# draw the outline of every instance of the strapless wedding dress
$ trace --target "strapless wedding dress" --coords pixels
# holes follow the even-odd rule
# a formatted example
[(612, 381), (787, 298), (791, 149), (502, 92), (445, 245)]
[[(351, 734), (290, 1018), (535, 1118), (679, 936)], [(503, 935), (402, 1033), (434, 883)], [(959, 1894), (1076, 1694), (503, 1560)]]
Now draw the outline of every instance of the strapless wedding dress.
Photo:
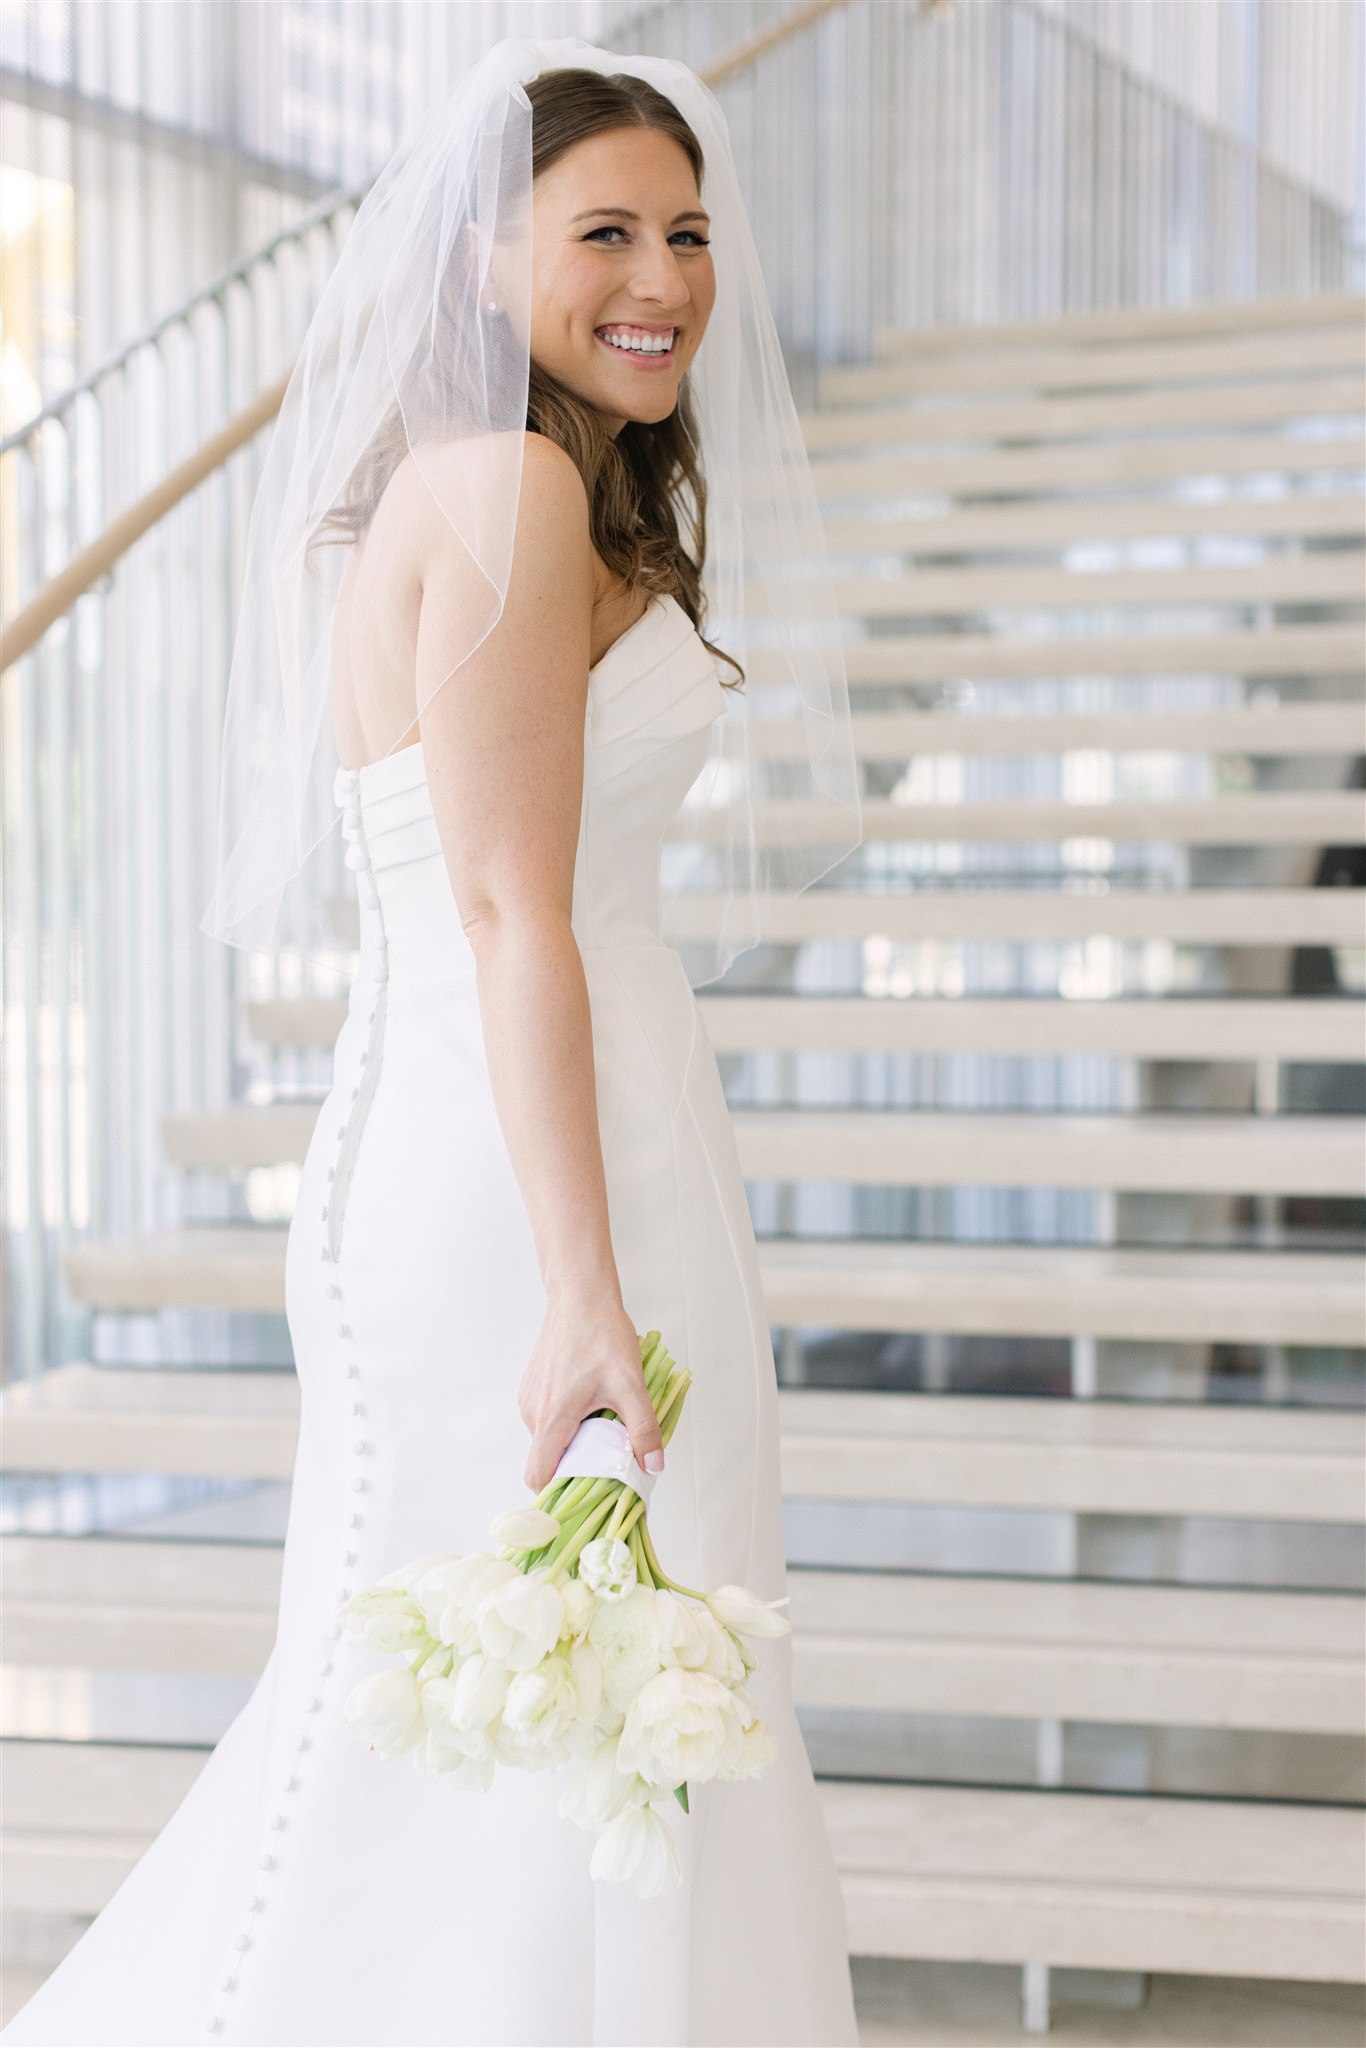
[[(499, 1770), (490, 1792), (464, 1791), (364, 1751), (343, 1721), (343, 1701), (378, 1660), (339, 1632), (338, 1606), (350, 1591), (423, 1554), (486, 1547), (491, 1516), (528, 1500), (522, 1477), (529, 1442), (515, 1393), (543, 1319), (544, 1298), (529, 1221), (500, 1130), (488, 1077), (471, 949), (456, 912), (417, 743), (336, 780), (360, 901), (360, 960), (327, 1094), (306, 1157), (287, 1249), (287, 1310), (302, 1399), (276, 1644), (259, 1683), (170, 1822), (56, 1973), (3, 2034), (7, 2044), (422, 2044), (726, 2044), (857, 2044), (841, 1892), (791, 1694), (791, 1638), (759, 1644), (751, 1692), (777, 1738), (778, 1759), (760, 1779), (696, 1786), (690, 1815), (671, 1809), (685, 1874), (681, 1888), (650, 1900), (588, 1877), (593, 1836), (556, 1814), (566, 1772)], [(682, 1584), (742, 1583), (767, 1600), (786, 1592), (774, 1365), (739, 1157), (713, 1053), (679, 955), (661, 940), (658, 876), (663, 832), (706, 757), (710, 725), (726, 701), (713, 660), (676, 600), (657, 597), (590, 673), (573, 917), (591, 998), (597, 1094), (614, 1250), (627, 1311), (640, 1332), (655, 1327), (694, 1380), (649, 1511), (659, 1555)]]

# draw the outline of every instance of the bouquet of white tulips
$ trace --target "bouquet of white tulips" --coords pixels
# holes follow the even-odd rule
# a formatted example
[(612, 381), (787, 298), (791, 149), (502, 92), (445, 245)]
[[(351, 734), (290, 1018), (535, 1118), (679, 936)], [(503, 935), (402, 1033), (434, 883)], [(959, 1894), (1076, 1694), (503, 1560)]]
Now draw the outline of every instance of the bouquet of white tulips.
[[(386, 1760), (410, 1753), (418, 1766), (462, 1786), (488, 1790), (498, 1762), (531, 1770), (574, 1764), (557, 1811), (597, 1834), (590, 1866), (593, 1878), (623, 1882), (644, 1898), (669, 1890), (682, 1879), (675, 1835), (656, 1805), (674, 1799), (688, 1812), (688, 1783), (757, 1777), (773, 1759), (777, 1745), (743, 1686), (756, 1666), (743, 1640), (787, 1634), (786, 1599), (765, 1604), (739, 1585), (700, 1593), (671, 1579), (660, 1564), (648, 1531), (645, 1493), (628, 1479), (556, 1474), (531, 1507), (496, 1516), (489, 1532), (498, 1550), (420, 1559), (350, 1599), (341, 1612), (348, 1628), (368, 1647), (406, 1660), (362, 1680), (346, 1702), (347, 1719), (361, 1740)], [(666, 1445), (677, 1424), (690, 1380), (651, 1330), (641, 1341), (642, 1368)], [(630, 1438), (611, 1410), (600, 1411), (620, 1435), (628, 1459)]]

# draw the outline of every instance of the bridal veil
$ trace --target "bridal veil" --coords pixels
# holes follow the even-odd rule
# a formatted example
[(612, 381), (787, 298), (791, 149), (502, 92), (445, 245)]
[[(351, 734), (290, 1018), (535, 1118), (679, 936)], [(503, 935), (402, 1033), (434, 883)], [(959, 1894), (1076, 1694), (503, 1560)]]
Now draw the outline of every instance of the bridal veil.
[[(840, 631), (808, 460), (719, 103), (691, 68), (669, 59), (617, 54), (576, 39), (508, 40), (496, 45), (398, 148), (366, 193), (315, 310), (271, 435), (248, 529), (245, 578), (225, 708), (214, 887), (200, 930), (238, 946), (269, 950), (281, 942), (316, 943), (323, 935), (322, 903), (309, 894), (305, 866), (338, 822), (332, 784), (339, 764), (331, 712), (330, 627), (346, 548), (317, 544), (334, 507), (357, 492), (376, 448), (400, 435), (439, 513), (470, 558), (469, 601), (446, 655), (442, 688), (498, 623), (508, 585), (527, 420), (531, 262), (532, 109), (524, 85), (552, 67), (640, 77), (675, 104), (700, 143), (718, 293), (707, 333), (686, 377), (707, 488), (704, 633), (746, 671), (712, 730), (711, 751), (679, 815), (683, 835), (665, 849), (664, 894), (700, 893), (711, 901), (703, 935), (681, 949), (694, 986), (716, 980), (739, 952), (763, 940), (775, 904), (814, 883), (861, 841), (861, 810)], [(382, 753), (398, 746), (433, 692), (380, 735)]]

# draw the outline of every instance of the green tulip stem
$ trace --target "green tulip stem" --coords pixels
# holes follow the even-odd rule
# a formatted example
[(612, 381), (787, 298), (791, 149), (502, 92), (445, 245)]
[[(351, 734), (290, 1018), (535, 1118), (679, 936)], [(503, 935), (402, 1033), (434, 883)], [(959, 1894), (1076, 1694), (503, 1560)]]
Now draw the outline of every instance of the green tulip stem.
[(624, 1525), (630, 1509), (630, 1503), (634, 1497), (629, 1489), (623, 1485), (609, 1522), (602, 1533), (609, 1538), (619, 1538), (625, 1535), (626, 1529)]
[(603, 1483), (588, 1474), (552, 1480), (533, 1505), (562, 1519), (587, 1503), (591, 1494)]
[(410, 1666), (411, 1673), (416, 1678), (433, 1658), (448, 1647), (435, 1638), (427, 1643), (426, 1649), (421, 1649)]
[(632, 1489), (623, 1488), (625, 1506), (623, 1516), (622, 1534), (629, 1539), (644, 1513), (644, 1502)]
[(552, 1578), (568, 1576), (584, 1546), (597, 1534), (614, 1509), (615, 1500), (604, 1500), (595, 1506), (569, 1535), (563, 1537), (554, 1544), (543, 1566), (538, 1566), (537, 1570), (546, 1570)]
[(667, 1444), (680, 1418), (683, 1402), (690, 1382), (690, 1376), (680, 1373), (668, 1390), (658, 1411), (663, 1441)]
[(705, 1603), (705, 1594), (673, 1580), (664, 1570), (657, 1556), (649, 1533), (647, 1520), (642, 1518), (638, 1526), (639, 1541), (645, 1553), (649, 1567), (656, 1583), (665, 1586), (672, 1591)]
[(641, 1538), (643, 1523), (639, 1518), (634, 1518), (631, 1525), (629, 1541), (636, 1567), (638, 1582), (648, 1588), (654, 1589), (655, 1582)]

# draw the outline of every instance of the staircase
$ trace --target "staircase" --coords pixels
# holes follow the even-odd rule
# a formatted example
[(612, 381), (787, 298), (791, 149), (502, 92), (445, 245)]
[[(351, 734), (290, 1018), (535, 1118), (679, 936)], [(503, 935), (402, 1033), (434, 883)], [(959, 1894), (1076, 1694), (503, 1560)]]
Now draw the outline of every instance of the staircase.
[[(857, 865), (785, 910), (774, 943), (700, 1000), (733, 1104), (777, 1345), (798, 1691), (860, 1957), (1019, 1966), (1023, 2029), (1048, 2027), (1051, 1970), (1258, 1980), (1268, 2025), (1292, 1985), (1363, 1983), (1363, 1272), (1366, 845), (1362, 300), (1328, 296), (887, 337), (873, 366), (828, 373), (807, 429), (846, 615), (867, 835)], [(49, 1505), (4, 1546), (4, 1594), (14, 1735), (5, 1741), (7, 1906), (30, 1982), (105, 1899), (189, 1786), (221, 1724), (269, 1651), (296, 1413), (291, 1372), (65, 1365), (4, 1395), (3, 1469)], [(243, 1221), (81, 1245), (67, 1260), (68, 1287), (100, 1317), (173, 1308), (283, 1314), (284, 1226)], [(217, 1186), (301, 1161), (316, 1109), (284, 1099), (166, 1121), (166, 1159)], [(40, 1478), (154, 1473), (204, 1483), (206, 1507), (127, 1524), (93, 1512), (69, 1535)], [(317, 997), (252, 1004), (250, 1033), (281, 1052), (330, 1048), (345, 1006)], [(670, 937), (706, 931), (716, 905), (673, 901)], [(766, 830), (801, 832), (792, 806), (773, 806)], [(778, 758), (794, 734), (776, 724), (761, 741)]]

